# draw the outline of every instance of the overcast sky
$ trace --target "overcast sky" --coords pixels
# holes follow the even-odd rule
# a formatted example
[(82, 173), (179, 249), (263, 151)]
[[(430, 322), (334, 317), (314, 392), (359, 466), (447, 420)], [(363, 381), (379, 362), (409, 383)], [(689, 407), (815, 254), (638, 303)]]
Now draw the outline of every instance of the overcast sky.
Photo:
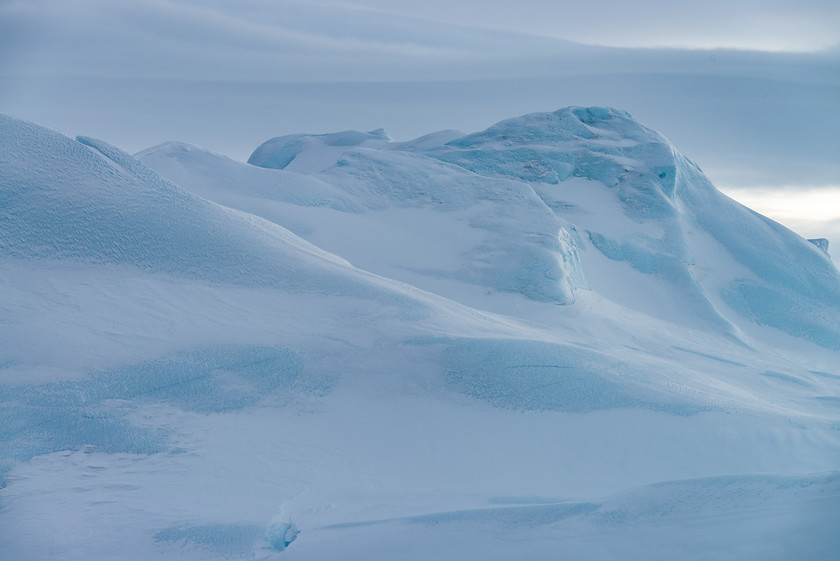
[[(395, 72), (401, 61), (431, 64), (561, 50), (563, 45), (538, 40), (542, 37), (621, 47), (663, 47), (730, 48), (801, 52), (837, 47), (840, 42), (840, 2), (813, 0), (705, 0), (701, 2), (592, 0), (569, 2), (553, 0), (423, 0), (285, 1), (277, 0), (0, 0), (0, 68), (10, 73), (75, 73), (132, 76), (164, 76), (281, 79), (286, 71), (297, 79), (319, 78), (325, 69), (350, 78), (354, 70), (367, 79), (370, 66), (378, 63)], [(479, 29), (531, 34), (531, 38), (482, 33)]]
[(416, 16), (444, 22), (537, 34), (593, 44), (626, 47), (740, 48), (782, 51), (809, 51), (835, 46), (840, 42), (840, 2), (832, 0), (706, 0), (695, 2), (667, 0), (589, 0), (585, 1), (541, 0), (423, 0), (353, 0), (334, 4), (355, 5), (386, 12)]
[[(471, 132), (508, 117), (570, 105), (612, 105), (623, 109), (667, 136), (723, 189), (810, 193), (799, 220), (807, 222), (808, 208), (836, 208), (836, 197), (819, 204), (819, 193), (840, 189), (840, 1), (708, 0), (702, 2), (593, 0), (569, 2), (553, 0), (330, 0), (308, 1), (258, 0), (0, 0), (0, 111), (69, 133), (97, 136), (133, 152), (167, 140), (188, 141), (243, 160), (264, 139), (284, 134), (383, 127), (400, 140), (448, 127)], [(840, 244), (839, 208), (829, 217), (822, 217), (809, 236), (830, 223)]]

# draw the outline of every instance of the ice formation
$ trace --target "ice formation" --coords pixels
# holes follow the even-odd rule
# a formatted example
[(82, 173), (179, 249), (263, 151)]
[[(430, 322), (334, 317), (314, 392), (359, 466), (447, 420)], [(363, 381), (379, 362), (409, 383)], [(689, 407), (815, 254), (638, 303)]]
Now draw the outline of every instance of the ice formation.
[(840, 422), (840, 275), (822, 248), (725, 197), (663, 137), (614, 108), (570, 108), (509, 119), (476, 134), (437, 133), (409, 142), (394, 142), (382, 131), (290, 136), (269, 140), (244, 164), (184, 143), (167, 143), (131, 156), (104, 142), (84, 137), (74, 140), (34, 124), (0, 116), (0, 478), (0, 552), (9, 559), (283, 559), (645, 558), (832, 559), (838, 549)]

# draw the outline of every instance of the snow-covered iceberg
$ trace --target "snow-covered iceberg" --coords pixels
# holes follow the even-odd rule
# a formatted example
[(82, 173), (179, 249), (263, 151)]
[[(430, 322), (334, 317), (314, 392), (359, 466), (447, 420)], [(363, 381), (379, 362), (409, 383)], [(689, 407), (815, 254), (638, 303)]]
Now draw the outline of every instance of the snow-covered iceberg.
[(736, 337), (763, 325), (837, 350), (840, 346), (840, 275), (825, 254), (793, 232), (729, 199), (714, 188), (696, 164), (684, 157), (664, 138), (616, 109), (571, 107), (551, 113), (537, 113), (503, 121), (481, 132), (463, 136), (443, 133), (404, 143), (391, 142), (382, 131), (273, 138), (255, 150), (250, 163), (277, 170), (265, 174), (201, 150), (160, 146), (139, 154), (140, 159), (198, 194), (282, 224), (317, 245), (338, 253), (360, 267), (487, 309), (508, 311), (471, 294), (469, 285), (524, 295), (530, 299), (570, 305), (578, 288), (590, 289), (603, 297), (661, 319), (726, 331)]
[[(718, 192), (695, 164), (678, 152), (664, 137), (633, 120), (628, 113), (612, 109), (579, 107), (509, 119), (480, 132), (454, 140), (425, 154), (458, 165), (483, 176), (512, 178), (527, 181), (557, 216), (572, 223), (585, 233), (588, 243), (609, 260), (610, 276), (624, 276), (620, 263), (628, 265), (634, 272), (656, 277), (661, 296), (671, 300), (677, 308), (714, 323), (744, 325), (743, 318), (840, 350), (840, 275), (828, 258), (805, 240), (776, 223), (744, 207)], [(596, 287), (602, 286), (595, 272), (583, 270)], [(601, 293), (613, 294), (612, 286)]]
[(820, 248), (720, 194), (697, 168), (660, 135), (613, 108), (569, 108), (511, 119), (469, 136), (445, 130), (410, 142), (394, 142), (382, 131), (280, 137), (257, 148), (248, 165), (182, 142), (159, 145), (133, 157), (102, 141), (66, 136), (7, 116), (0, 120), (0, 549), (9, 559), (320, 559), (589, 558), (704, 559), (726, 552), (743, 559), (830, 558), (837, 547), (840, 362), (840, 283), (837, 270)]

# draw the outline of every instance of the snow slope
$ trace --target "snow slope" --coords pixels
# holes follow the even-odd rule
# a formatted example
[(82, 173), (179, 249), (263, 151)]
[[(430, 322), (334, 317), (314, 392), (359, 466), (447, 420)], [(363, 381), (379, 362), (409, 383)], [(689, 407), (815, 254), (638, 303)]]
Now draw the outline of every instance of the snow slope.
[(6, 116), (0, 122), (0, 470), (0, 553), (11, 559), (458, 559), (629, 558), (832, 559), (837, 547), (839, 445), (838, 271), (817, 247), (724, 197), (664, 139), (616, 110), (572, 108), (505, 121), (473, 136), (446, 132), (399, 144), (380, 131), (285, 137), (267, 142), (246, 165), (183, 143), (168, 143), (132, 157), (98, 140), (70, 138)]
[[(840, 350), (840, 274), (827, 257), (798, 235), (728, 199), (714, 188), (695, 164), (684, 157), (664, 138), (636, 122), (624, 112), (601, 108), (570, 108), (550, 114), (535, 114), (499, 123), (488, 130), (450, 142), (432, 155), (483, 175), (522, 178), (530, 182), (557, 214), (584, 228), (591, 244), (607, 259), (628, 264), (636, 272), (659, 277), (680, 307), (689, 302), (691, 314), (710, 319), (719, 314), (728, 319), (733, 315), (721, 305), (753, 321)], [(585, 190), (602, 190), (605, 185), (610, 192), (607, 203), (621, 212), (608, 216), (603, 206), (592, 208)], [(733, 261), (734, 266), (720, 267), (722, 258)], [(564, 184), (571, 177), (590, 181)]]
[(5, 257), (34, 260), (77, 260), (90, 263), (129, 264), (151, 272), (175, 273), (213, 281), (243, 284), (295, 286), (313, 280), (302, 275), (311, 262), (342, 267), (347, 263), (297, 238), (278, 226), (198, 198), (176, 187), (126, 154), (102, 142), (82, 137), (75, 141), (36, 126), (3, 117), (3, 164), (7, 170), (1, 202), (3, 209), (1, 246)]
[[(573, 290), (584, 283), (576, 251), (574, 233), (548, 209), (529, 186), (518, 181), (488, 180), (462, 169), (410, 153), (390, 151), (383, 140), (361, 134), (336, 141), (336, 135), (274, 139), (256, 151), (252, 160), (273, 167), (283, 163), (283, 172), (265, 173), (193, 148), (165, 146), (148, 150), (138, 156), (173, 172), (184, 185), (209, 198), (254, 213), (284, 225), (313, 242), (350, 259), (355, 265), (450, 296), (474, 289), (464, 284), (524, 294), (531, 299), (564, 303), (573, 301)], [(289, 164), (290, 144), (296, 151)], [(454, 287), (448, 289), (441, 286), (442, 279)], [(238, 187), (246, 176), (247, 187)], [(380, 243), (383, 238), (392, 238), (389, 243)]]

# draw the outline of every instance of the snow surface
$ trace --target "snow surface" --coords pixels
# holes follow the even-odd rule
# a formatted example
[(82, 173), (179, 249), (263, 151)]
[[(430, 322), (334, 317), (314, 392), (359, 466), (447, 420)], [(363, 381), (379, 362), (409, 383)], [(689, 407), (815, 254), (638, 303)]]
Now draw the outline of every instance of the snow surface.
[(248, 165), (184, 143), (167, 143), (131, 156), (99, 140), (68, 137), (10, 117), (0, 117), (0, 246), (0, 552), (4, 559), (616, 559), (834, 559), (840, 548), (840, 273), (821, 248), (725, 197), (663, 137), (613, 108), (568, 108), (511, 119), (471, 135), (443, 131), (409, 142), (394, 142), (382, 131), (279, 137), (257, 148)]

